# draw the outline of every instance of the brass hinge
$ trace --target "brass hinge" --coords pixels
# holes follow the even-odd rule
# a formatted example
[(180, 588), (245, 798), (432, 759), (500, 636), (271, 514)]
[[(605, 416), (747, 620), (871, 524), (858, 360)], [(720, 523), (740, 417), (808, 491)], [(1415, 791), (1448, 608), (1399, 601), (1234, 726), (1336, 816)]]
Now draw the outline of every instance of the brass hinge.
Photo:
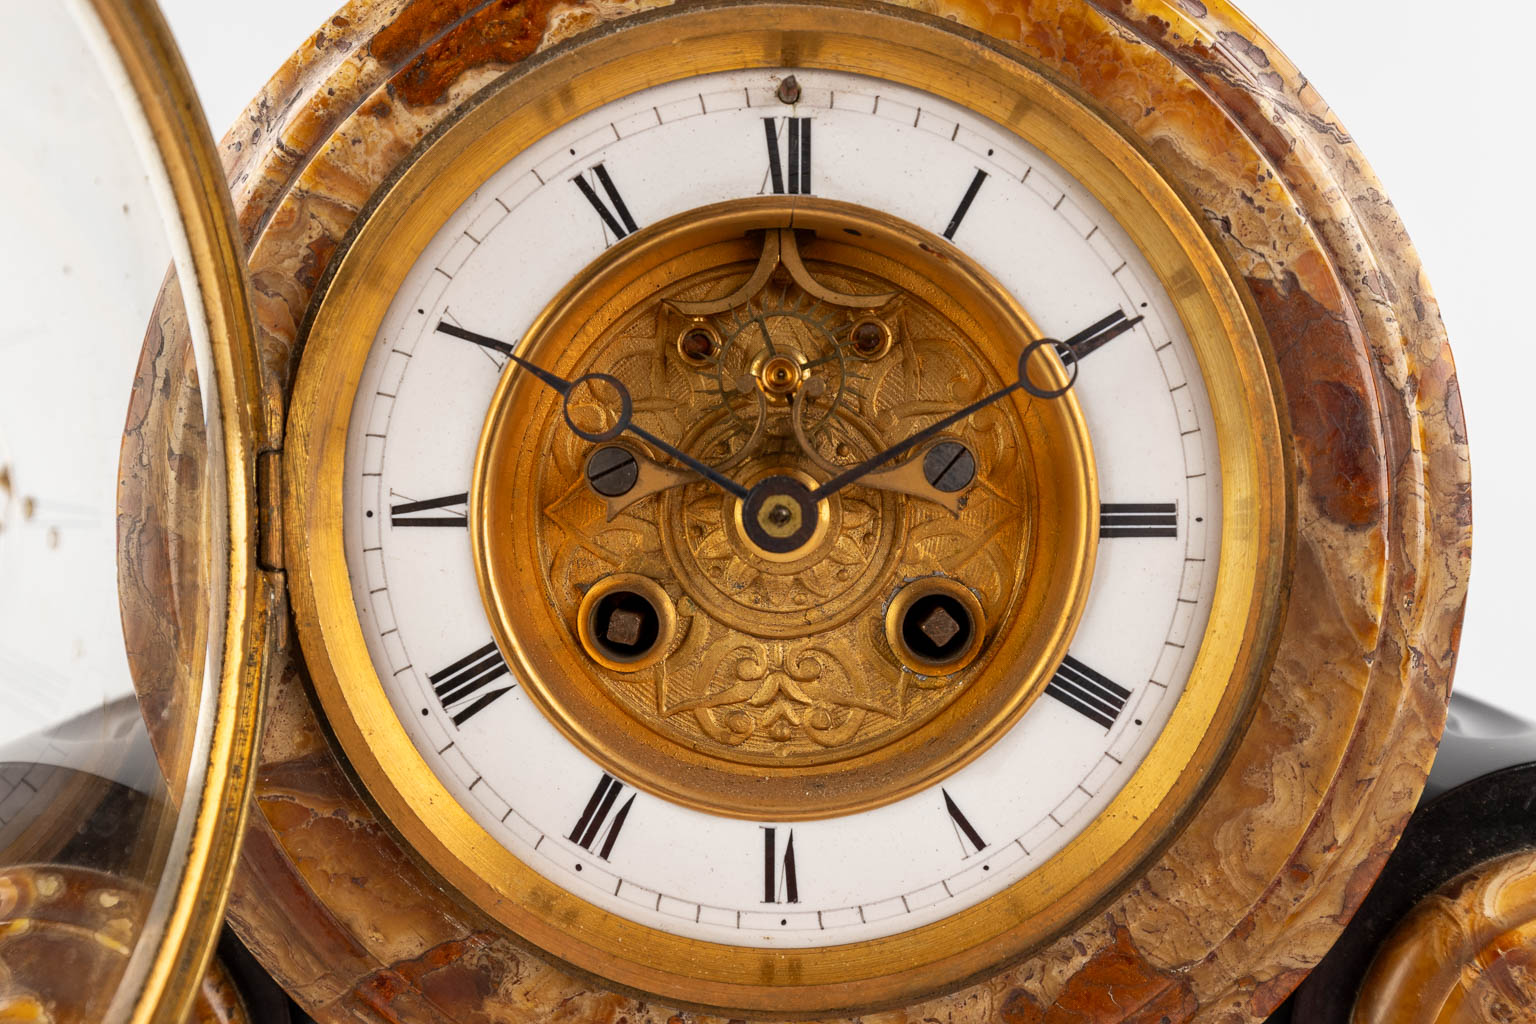
[(270, 450), (257, 453), (256, 481), (257, 515), (256, 532), (258, 565), (264, 571), (280, 571), (284, 570), (282, 523), (282, 472), (281, 451)]

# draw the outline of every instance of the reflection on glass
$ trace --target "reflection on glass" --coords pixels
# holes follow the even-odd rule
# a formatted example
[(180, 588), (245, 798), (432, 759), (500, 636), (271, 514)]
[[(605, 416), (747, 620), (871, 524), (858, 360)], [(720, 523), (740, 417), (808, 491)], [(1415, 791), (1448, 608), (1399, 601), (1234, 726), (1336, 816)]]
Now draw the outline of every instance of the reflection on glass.
[[(177, 816), (156, 748), (180, 792), (192, 761), (208, 620), (200, 412), (191, 360), (161, 353), (159, 325), (184, 313), (153, 307), (171, 257), (157, 194), (123, 115), (123, 85), (102, 69), (69, 5), (41, 4), (9, 11), (0, 41), (0, 95), (22, 99), (4, 106), (0, 180), (8, 199), (0, 209), (0, 386), (0, 1019), (26, 1019), (30, 1007), (59, 1020), (102, 1021), (136, 949), (161, 941), (149, 909), (170, 854)], [(135, 423), (145, 404), (135, 386), (189, 389), (176, 423)]]

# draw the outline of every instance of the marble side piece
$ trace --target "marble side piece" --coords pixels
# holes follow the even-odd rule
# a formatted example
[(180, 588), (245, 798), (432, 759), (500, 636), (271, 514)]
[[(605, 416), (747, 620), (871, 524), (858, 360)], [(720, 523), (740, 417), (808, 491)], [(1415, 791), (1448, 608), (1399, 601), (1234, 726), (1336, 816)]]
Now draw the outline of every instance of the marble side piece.
[(1417, 905), (1399, 924), (1378, 953), (1356, 1000), (1354, 1024), (1506, 1024), (1536, 1015), (1536, 851), (1522, 851), (1489, 861), (1451, 880)]
[[(150, 904), (150, 892), (140, 885), (116, 875), (85, 868), (50, 865), (8, 867), (0, 871), (0, 1020), (10, 1024), (97, 1024), (126, 967)], [(216, 960), (208, 970), (187, 1024), (254, 1024), (223, 967)]]

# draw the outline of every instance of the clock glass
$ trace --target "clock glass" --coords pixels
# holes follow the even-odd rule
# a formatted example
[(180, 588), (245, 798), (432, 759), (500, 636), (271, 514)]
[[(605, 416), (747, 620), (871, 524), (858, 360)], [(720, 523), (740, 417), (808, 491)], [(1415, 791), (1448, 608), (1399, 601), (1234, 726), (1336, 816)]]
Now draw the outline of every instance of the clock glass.
[[(0, 1019), (170, 1021), (186, 1018), (220, 929), (254, 743), (260, 653), (247, 657), (253, 582), (241, 543), (247, 526), (245, 421), (234, 400), (251, 329), (213, 147), (164, 27), (151, 9), (102, 0), (10, 11), (0, 57), (0, 89), (18, 98), (3, 115), (9, 143), (0, 176), (13, 200), (0, 213), (0, 298), (10, 313), (0, 335)], [(174, 444), (158, 448), (143, 442), (153, 396), (173, 383), (188, 387)], [(140, 359), (147, 322), (153, 339), (171, 322), (185, 328), (192, 346), (176, 358)], [(156, 304), (168, 271), (181, 282)]]

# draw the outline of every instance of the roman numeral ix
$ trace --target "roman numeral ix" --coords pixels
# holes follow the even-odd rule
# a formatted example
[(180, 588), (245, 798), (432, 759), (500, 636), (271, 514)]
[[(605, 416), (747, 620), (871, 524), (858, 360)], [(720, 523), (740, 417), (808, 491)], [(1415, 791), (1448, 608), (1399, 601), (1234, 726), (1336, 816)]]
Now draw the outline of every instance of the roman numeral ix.
[(601, 839), (601, 845), (595, 855), (607, 861), (634, 803), (634, 794), (619, 808), (609, 825), (609, 815), (625, 786), (604, 772), (568, 839), (589, 852), (593, 852), (593, 844)]
[(793, 829), (789, 832), (781, 860), (777, 855), (776, 828), (767, 827), (762, 830), (764, 834), (764, 903), (772, 904), (783, 903), (799, 903), (795, 860)]
[(428, 678), (439, 701), (456, 726), (460, 726), (512, 689), (513, 684), (485, 692), (490, 685), (508, 673), (509, 669), (494, 641), (432, 674)]
[(601, 218), (608, 231), (616, 241), (638, 230), (637, 225), (604, 164), (600, 163), (591, 169), (591, 173), (607, 196), (607, 204), (583, 174), (571, 179)]
[(781, 163), (780, 140), (777, 118), (763, 118), (769, 164), (769, 178), (773, 194), (811, 194), (811, 118), (785, 118), (786, 158)]
[(1073, 657), (1067, 656), (1044, 692), (1083, 716), (1107, 729), (1111, 728), (1129, 700), (1131, 692)]
[(1177, 538), (1177, 507), (1175, 503), (1101, 504), (1100, 538)]
[[(454, 510), (456, 506), (463, 509), (467, 506), (468, 496), (466, 492), (425, 500), (408, 502), (391, 506), (391, 524), (395, 527), (446, 527), (467, 528), (467, 510)], [(430, 514), (440, 512), (445, 514)]]

